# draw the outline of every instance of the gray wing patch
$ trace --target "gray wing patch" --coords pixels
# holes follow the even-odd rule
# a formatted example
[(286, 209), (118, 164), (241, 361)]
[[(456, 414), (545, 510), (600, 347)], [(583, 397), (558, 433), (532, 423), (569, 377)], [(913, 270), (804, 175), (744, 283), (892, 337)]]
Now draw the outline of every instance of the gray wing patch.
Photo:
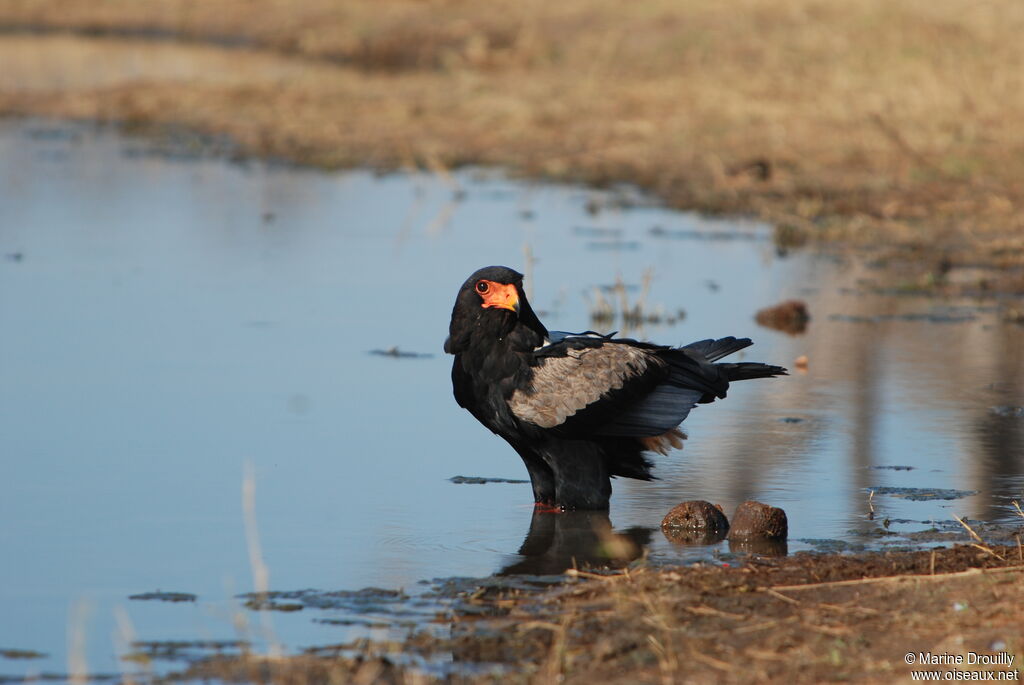
[(546, 357), (543, 364), (535, 368), (531, 386), (525, 390), (516, 390), (508, 401), (510, 409), (519, 418), (544, 428), (550, 428), (560, 425), (569, 417), (600, 399), (608, 392), (622, 388), (628, 379), (641, 375), (652, 365), (664, 365), (661, 360), (643, 349), (621, 344), (608, 344), (598, 347), (569, 350), (566, 357)]
[(702, 396), (702, 392), (665, 383), (662, 383), (638, 403), (597, 430), (597, 434), (624, 436), (653, 436), (662, 434), (678, 426), (686, 417)]

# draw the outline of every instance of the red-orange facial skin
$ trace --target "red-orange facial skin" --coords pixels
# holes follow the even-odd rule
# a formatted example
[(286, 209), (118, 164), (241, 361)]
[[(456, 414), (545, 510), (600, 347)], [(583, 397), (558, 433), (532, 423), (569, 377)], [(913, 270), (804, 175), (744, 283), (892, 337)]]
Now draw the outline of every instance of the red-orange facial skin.
[(482, 300), (482, 308), (504, 308), (515, 312), (518, 311), (518, 293), (515, 285), (498, 283), (493, 281), (483, 279), (474, 284), (474, 289)]

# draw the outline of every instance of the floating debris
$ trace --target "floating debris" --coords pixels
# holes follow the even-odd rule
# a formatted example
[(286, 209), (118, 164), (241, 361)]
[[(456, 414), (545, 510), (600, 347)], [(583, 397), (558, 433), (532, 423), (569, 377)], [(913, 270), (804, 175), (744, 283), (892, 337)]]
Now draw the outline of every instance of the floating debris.
[(400, 350), (396, 345), (387, 349), (375, 349), (370, 351), (369, 353), (375, 355), (396, 358), (430, 358), (435, 355), (428, 353), (419, 353)]
[[(392, 623), (381, 621), (358, 619), (346, 619), (323, 618), (317, 619), (313, 622), (325, 625), (346, 626), (356, 626), (374, 629), (394, 627)], [(415, 627), (416, 622), (399, 622), (404, 627)]]
[(709, 230), (687, 229), (669, 230), (659, 226), (655, 226), (649, 229), (649, 234), (654, 237), (670, 239), (678, 239), (712, 241), (730, 241), (745, 240), (749, 241), (764, 240), (766, 236), (760, 233), (731, 230)]
[[(180, 661), (192, 662), (212, 656), (220, 656), (248, 651), (251, 646), (250, 642), (242, 640), (166, 640), (162, 641), (134, 641), (131, 646), (135, 651), (123, 657), (130, 661), (149, 661), (153, 660)], [(94, 679), (90, 673), (89, 680)]]
[(33, 650), (24, 649), (0, 648), (0, 658), (15, 660), (24, 660), (39, 659), (47, 657), (47, 654)]
[(640, 242), (636, 241), (616, 240), (608, 240), (604, 241), (591, 241), (586, 244), (587, 248), (593, 250), (630, 250), (628, 251), (638, 250), (641, 246)]
[(801, 423), (805, 421), (805, 419), (798, 417), (782, 417), (777, 420), (782, 423), (793, 424)]
[(304, 609), (305, 605), (294, 602), (280, 602), (273, 600), (260, 597), (253, 597), (244, 601), (243, 606), (251, 610), (258, 611), (277, 611), (287, 613), (300, 611)]
[(946, 489), (938, 488), (933, 489), (902, 487), (876, 487), (869, 489), (880, 495), (888, 495), (913, 501), (956, 500), (975, 495), (979, 491), (969, 490)]
[(131, 600), (148, 601), (152, 600), (176, 603), (177, 602), (195, 602), (197, 599), (197, 595), (189, 593), (179, 592), (172, 592), (156, 591), (154, 592), (149, 592), (132, 595), (127, 598)]
[(917, 467), (906, 465), (875, 465), (868, 467), (869, 469), (878, 470), (910, 471), (915, 469)]
[(305, 608), (324, 609), (338, 609), (360, 614), (384, 612), (390, 615), (402, 615), (402, 612), (396, 612), (390, 607), (406, 601), (410, 598), (401, 590), (392, 590), (370, 587), (355, 591), (324, 591), (309, 589), (290, 591), (276, 591), (247, 593), (237, 596), (245, 601), (245, 606), (254, 610), (266, 610), (290, 612), (301, 610)]
[(763, 308), (756, 313), (755, 320), (761, 326), (784, 332), (791, 335), (799, 335), (805, 333), (810, 317), (806, 303), (802, 300), (792, 299), (770, 307)]
[(477, 477), (468, 477), (459, 475), (447, 479), (451, 482), (457, 484), (475, 484), (502, 483), (521, 484), (528, 483), (531, 481), (525, 480), (501, 478)]
[[(431, 599), (474, 600), (486, 599), (509, 592), (533, 592), (564, 584), (573, 581), (574, 577), (560, 574), (517, 574), (479, 578), (463, 577), (438, 578), (425, 582), (433, 587), (425, 593), (421, 596)], [(601, 573), (597, 569), (593, 573)], [(460, 610), (465, 607), (459, 605)], [(612, 575), (610, 570), (607, 574)]]
[(809, 539), (806, 538), (797, 540), (814, 548), (816, 552), (832, 554), (839, 553), (858, 552), (862, 552), (867, 549), (865, 545), (860, 543), (850, 543), (842, 540), (834, 539)]

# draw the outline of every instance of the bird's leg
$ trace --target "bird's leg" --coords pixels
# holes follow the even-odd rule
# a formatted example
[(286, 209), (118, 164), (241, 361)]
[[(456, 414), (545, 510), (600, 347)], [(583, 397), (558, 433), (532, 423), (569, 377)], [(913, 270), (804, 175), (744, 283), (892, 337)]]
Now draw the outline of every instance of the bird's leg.
[(596, 445), (587, 441), (563, 441), (558, 449), (544, 454), (554, 474), (555, 490), (555, 504), (565, 509), (596, 510), (608, 510), (611, 493), (611, 485), (606, 460)]
[(556, 493), (554, 475), (551, 469), (540, 455), (524, 446), (513, 443), (513, 447), (517, 450), (524, 462), (529, 473), (533, 490), (536, 506), (554, 506)]

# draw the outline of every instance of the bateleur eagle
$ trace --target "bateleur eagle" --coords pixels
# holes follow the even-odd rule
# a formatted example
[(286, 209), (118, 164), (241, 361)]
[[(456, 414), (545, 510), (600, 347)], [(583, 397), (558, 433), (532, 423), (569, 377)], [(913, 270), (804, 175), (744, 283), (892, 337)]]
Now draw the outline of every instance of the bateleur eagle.
[(548, 331), (533, 312), (522, 288), (523, 275), (505, 266), (489, 266), (477, 271), (461, 286), (453, 310), (445, 352), (454, 355), (452, 381), (456, 401), (493, 432), (505, 439), (520, 454), (530, 475), (536, 503), (567, 509), (607, 509), (611, 493), (611, 476), (650, 480), (652, 464), (644, 452), (666, 453), (681, 446), (684, 435), (678, 427), (694, 406), (725, 397), (731, 381), (786, 375), (783, 367), (751, 362), (727, 363), (717, 361), (752, 344), (750, 338), (707, 339), (676, 348), (589, 332), (581, 334)]

